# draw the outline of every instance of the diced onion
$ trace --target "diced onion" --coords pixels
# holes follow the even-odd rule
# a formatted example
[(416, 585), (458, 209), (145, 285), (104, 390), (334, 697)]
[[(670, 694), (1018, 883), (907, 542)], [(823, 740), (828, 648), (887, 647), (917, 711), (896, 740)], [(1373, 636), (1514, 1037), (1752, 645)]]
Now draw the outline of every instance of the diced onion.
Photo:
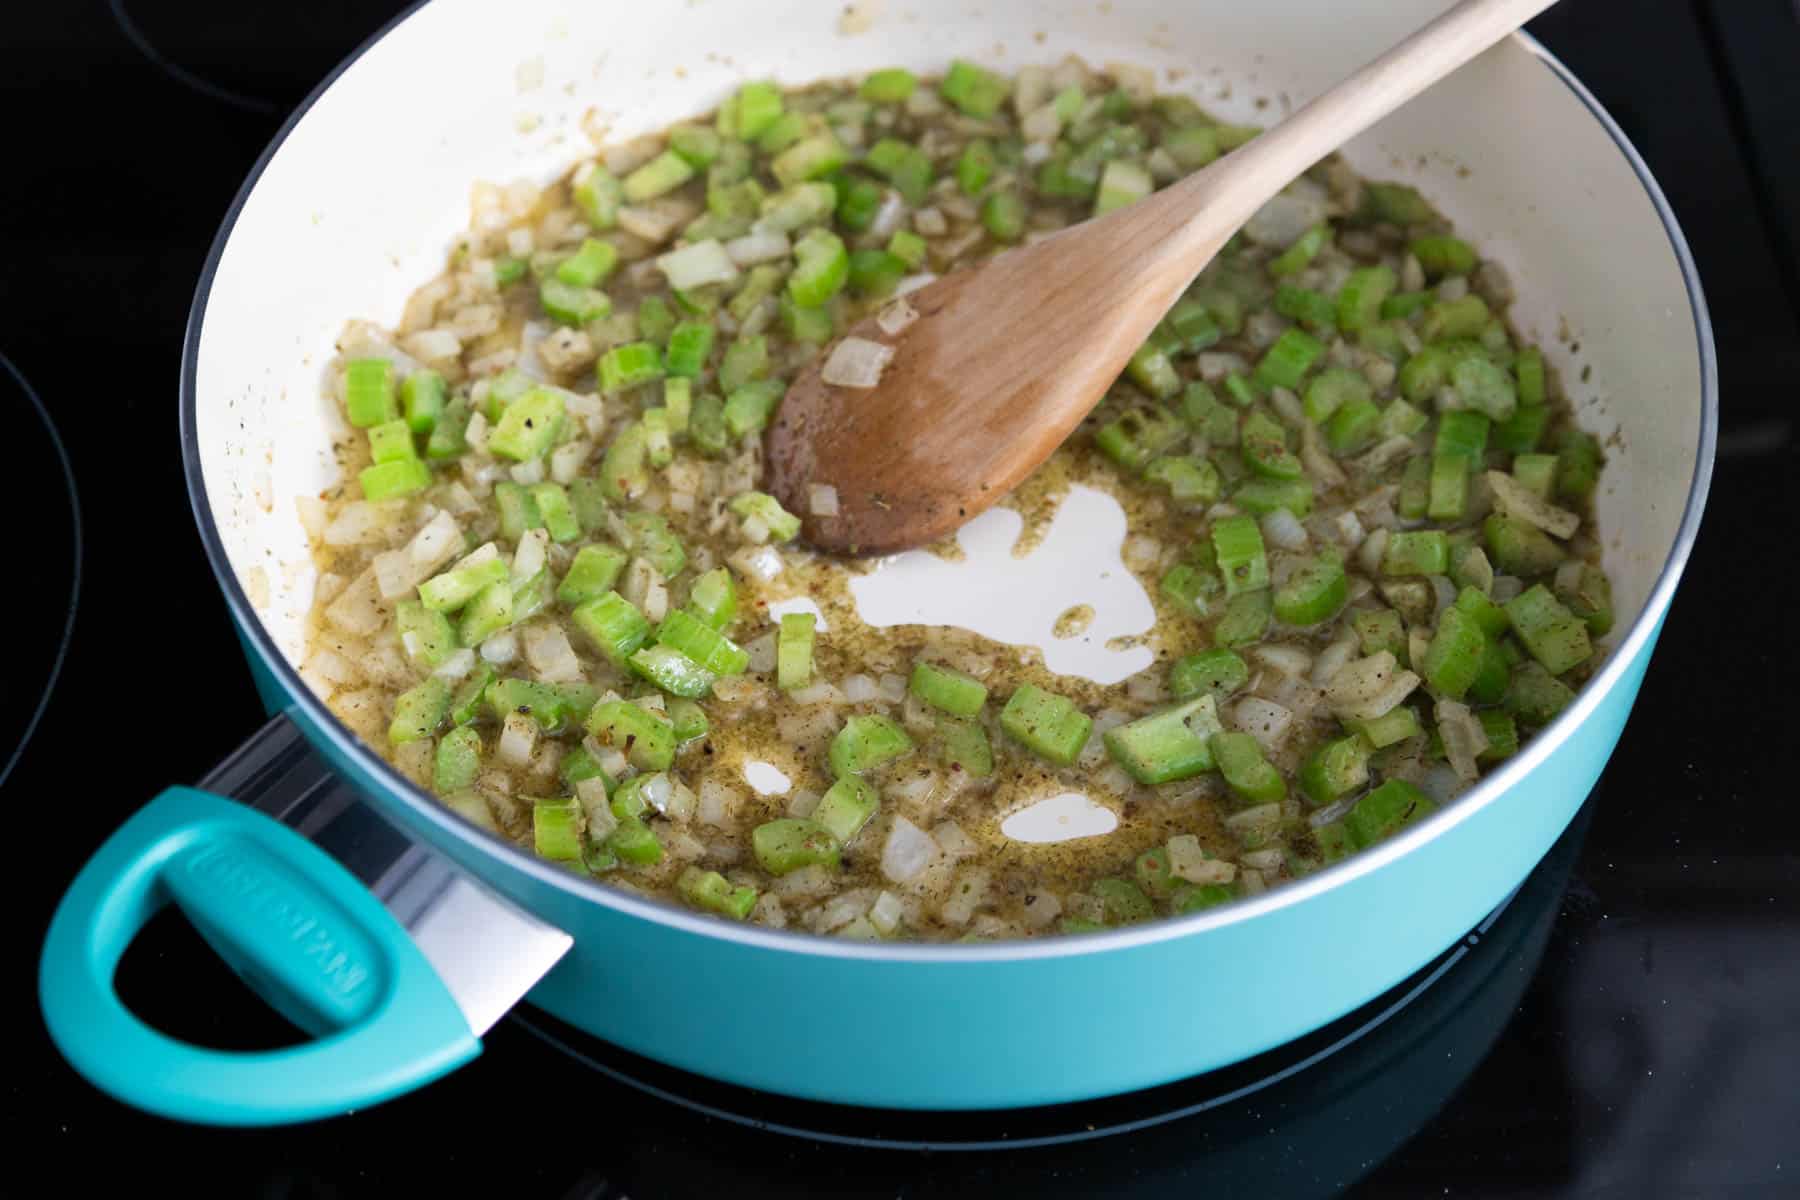
[(501, 762), (517, 767), (522, 766), (529, 762), (536, 745), (538, 726), (536, 720), (527, 713), (513, 712), (506, 715), (496, 749), (496, 755)]
[(836, 488), (827, 484), (811, 484), (808, 490), (808, 499), (810, 514), (817, 516), (836, 516), (839, 512), (839, 500)]
[(1293, 723), (1294, 715), (1291, 710), (1279, 704), (1254, 696), (1248, 696), (1237, 702), (1232, 711), (1232, 723), (1239, 732), (1248, 733), (1258, 741), (1268, 753), (1273, 753), (1279, 749)]
[(1466, 704), (1448, 700), (1440, 700), (1435, 703), (1434, 713), (1448, 762), (1463, 781), (1472, 781), (1480, 775), (1476, 757), (1488, 749), (1489, 740), (1480, 722)]
[(738, 265), (717, 239), (709, 239), (663, 254), (656, 259), (657, 264), (674, 289), (684, 291), (715, 284), (731, 283), (739, 277)]
[(518, 655), (518, 638), (512, 630), (506, 630), (489, 637), (480, 647), (480, 655), (486, 661), (495, 665), (503, 665), (514, 661)]
[(1420, 683), (1419, 677), (1410, 671), (1400, 670), (1392, 652), (1385, 651), (1352, 661), (1336, 672), (1326, 685), (1326, 700), (1339, 718), (1370, 720), (1383, 716), (1406, 698)]
[(913, 292), (921, 289), (936, 281), (938, 276), (929, 272), (922, 272), (903, 278), (896, 286), (895, 293), (896, 297), (903, 297)]
[(937, 856), (939, 848), (930, 836), (903, 816), (895, 815), (881, 855), (881, 869), (888, 879), (897, 883), (905, 883), (918, 876)]
[(784, 258), (790, 253), (790, 242), (785, 233), (775, 231), (751, 232), (724, 244), (725, 252), (738, 267), (745, 267)]
[(1489, 470), (1484, 477), (1492, 492), (1495, 503), (1502, 511), (1562, 539), (1570, 538), (1580, 526), (1580, 517), (1576, 514), (1551, 504), (1531, 491), (1507, 473)]
[(868, 703), (876, 699), (879, 693), (874, 679), (868, 675), (859, 673), (848, 676), (844, 681), (843, 691), (845, 699), (852, 704)]
[(737, 806), (739, 795), (733, 790), (711, 779), (705, 779), (700, 785), (695, 813), (702, 824), (723, 828), (727, 828), (732, 812)]
[(1277, 508), (1266, 514), (1261, 523), (1263, 536), (1272, 544), (1281, 549), (1298, 552), (1306, 550), (1310, 544), (1308, 534), (1296, 516), (1286, 508)]
[(844, 338), (832, 351), (821, 371), (821, 378), (827, 385), (861, 389), (876, 388), (883, 372), (895, 353), (893, 347), (867, 339), (852, 336)]
[(1313, 664), (1310, 679), (1314, 685), (1324, 687), (1335, 674), (1355, 656), (1359, 647), (1359, 640), (1352, 632), (1339, 638), (1319, 654)]
[(526, 660), (541, 680), (554, 683), (579, 683), (586, 677), (582, 665), (562, 628), (555, 625), (535, 625), (526, 632), (523, 639)]
[(890, 302), (879, 311), (876, 318), (877, 325), (885, 335), (896, 336), (914, 323), (920, 315), (907, 300), (901, 297)]

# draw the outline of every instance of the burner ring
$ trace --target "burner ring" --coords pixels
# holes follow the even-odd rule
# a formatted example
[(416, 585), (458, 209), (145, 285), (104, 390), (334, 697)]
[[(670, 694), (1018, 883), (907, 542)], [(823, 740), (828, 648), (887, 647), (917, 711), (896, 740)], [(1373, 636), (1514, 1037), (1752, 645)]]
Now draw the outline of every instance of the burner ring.
[[(26, 449), (39, 451), (17, 456), (20, 462), (43, 464), (54, 463), (67, 499), (68, 533), (59, 532), (39, 550), (54, 548), (65, 536), (70, 540), (62, 547), (68, 556), (67, 608), (46, 671), (41, 668), (35, 673), (42, 685), (34, 704), (19, 700), (20, 707), (30, 706), (10, 751), (0, 742), (0, 785), (4, 783), (17, 764), (46, 711), (53, 688), (67, 658), (80, 591), (82, 554), (80, 507), (70, 459), (46, 407), (19, 370), (6, 355), (0, 353), (0, 393), (9, 391), (23, 400), (28, 420), (13, 427), (25, 429), (24, 440), (39, 443)], [(16, 697), (0, 689), (0, 714), (13, 707)], [(33, 547), (27, 547), (27, 562), (37, 559)], [(29, 431), (34, 428), (42, 431), (42, 439), (33, 439)], [(15, 387), (6, 390), (5, 383), (9, 377)], [(0, 737), (10, 737), (10, 733), (0, 732)]]

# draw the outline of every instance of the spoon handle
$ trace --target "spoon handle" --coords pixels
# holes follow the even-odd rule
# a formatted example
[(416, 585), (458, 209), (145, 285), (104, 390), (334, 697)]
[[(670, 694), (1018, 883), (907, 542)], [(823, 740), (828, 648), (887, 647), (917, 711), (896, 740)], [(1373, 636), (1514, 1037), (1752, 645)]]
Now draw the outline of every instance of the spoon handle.
[(1184, 208), (1189, 216), (1171, 235), (1170, 253), (1176, 258), (1196, 257), (1203, 266), (1227, 237), (1292, 180), (1336, 148), (1512, 32), (1556, 0), (1464, 0), (1218, 163), (1165, 190), (1170, 209)]

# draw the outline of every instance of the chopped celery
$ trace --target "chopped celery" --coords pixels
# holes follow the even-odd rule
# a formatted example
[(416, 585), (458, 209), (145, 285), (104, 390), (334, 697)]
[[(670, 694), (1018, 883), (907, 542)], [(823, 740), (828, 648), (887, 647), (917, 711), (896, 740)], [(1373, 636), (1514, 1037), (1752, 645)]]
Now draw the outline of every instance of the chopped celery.
[(1107, 731), (1103, 739), (1108, 752), (1138, 783), (1150, 785), (1188, 778), (1212, 769), (1215, 763), (1208, 739), (1222, 730), (1213, 696), (1209, 691), (1183, 703)]
[(1249, 670), (1243, 659), (1229, 649), (1216, 649), (1185, 656), (1171, 665), (1169, 677), (1170, 692), (1178, 699), (1210, 694), (1216, 700), (1224, 700), (1246, 684), (1249, 677)]
[(778, 630), (777, 653), (777, 685), (784, 692), (807, 686), (812, 680), (816, 615), (810, 612), (794, 612), (781, 615)]
[(624, 667), (632, 654), (648, 640), (651, 626), (640, 610), (613, 590), (576, 605), (571, 614), (571, 622), (594, 643), (615, 666)]
[(856, 776), (845, 776), (838, 779), (825, 793), (809, 818), (825, 829), (841, 845), (848, 845), (874, 814), (879, 804), (879, 792), (873, 785)]
[(664, 771), (673, 763), (675, 740), (673, 725), (662, 716), (629, 701), (615, 700), (596, 704), (585, 721), (587, 732), (603, 746), (609, 746), (620, 751), (632, 765), (643, 771)]
[(987, 688), (971, 676), (930, 662), (920, 661), (913, 666), (908, 689), (925, 702), (942, 711), (958, 717), (972, 717), (982, 709), (987, 697)]
[(840, 846), (829, 830), (815, 821), (796, 818), (782, 818), (757, 826), (751, 837), (753, 851), (759, 865), (771, 874), (781, 876), (806, 866), (822, 866), (835, 868), (839, 864)]
[(1027, 683), (1019, 686), (1000, 713), (1000, 728), (1013, 739), (1044, 758), (1063, 766), (1071, 764), (1084, 745), (1093, 721), (1066, 698)]
[(834, 775), (839, 778), (862, 773), (884, 765), (910, 752), (913, 747), (912, 740), (901, 726), (890, 718), (879, 714), (851, 716), (831, 740), (828, 756)]

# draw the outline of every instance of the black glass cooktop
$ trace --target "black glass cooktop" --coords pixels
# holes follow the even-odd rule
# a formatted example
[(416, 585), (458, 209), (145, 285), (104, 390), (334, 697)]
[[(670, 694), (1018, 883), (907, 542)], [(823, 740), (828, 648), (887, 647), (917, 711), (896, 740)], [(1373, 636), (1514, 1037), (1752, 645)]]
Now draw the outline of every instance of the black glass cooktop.
[[(175, 1127), (120, 1108), (75, 1078), (49, 1048), (34, 1011), (4, 1082), (18, 1166), (52, 1170), (64, 1191), (178, 1186), (191, 1195), (357, 1198), (498, 1187), (517, 1197), (789, 1195), (1716, 1197), (1800, 1196), (1800, 819), (1787, 745), (1796, 713), (1789, 590), (1796, 541), (1794, 408), (1800, 371), (1800, 14), (1793, 0), (1565, 0), (1531, 28), (1590, 85), (1647, 158), (1685, 226), (1713, 308), (1724, 393), (1718, 470), (1704, 530), (1617, 754), (1569, 836), (1500, 912), (1412, 981), (1329, 1029), (1230, 1071), (1103, 1104), (960, 1118), (844, 1112), (720, 1087), (629, 1058), (529, 1010), (495, 1028), (479, 1061), (419, 1095), (306, 1129), (236, 1132)], [(6, 610), (13, 635), (0, 685), (0, 771), (43, 709), (3, 789), (22, 873), (14, 987), (32, 989), (36, 951), (56, 896), (107, 832), (161, 785), (198, 778), (263, 716), (193, 530), (181, 478), (174, 417), (180, 340), (199, 267), (229, 199), (285, 114), (333, 64), (396, 11), (394, 3), (227, 4), (220, 0), (80, 0), (9, 8), (0, 42), (0, 91), (10, 152), (0, 220), (10, 258), (0, 277), (0, 403), (16, 478)], [(225, 1047), (276, 1045), (290, 1037), (174, 919), (159, 919), (126, 957), (120, 984), (162, 1027)], [(31, 393), (62, 432), (80, 499), (79, 552), (75, 500)]]

